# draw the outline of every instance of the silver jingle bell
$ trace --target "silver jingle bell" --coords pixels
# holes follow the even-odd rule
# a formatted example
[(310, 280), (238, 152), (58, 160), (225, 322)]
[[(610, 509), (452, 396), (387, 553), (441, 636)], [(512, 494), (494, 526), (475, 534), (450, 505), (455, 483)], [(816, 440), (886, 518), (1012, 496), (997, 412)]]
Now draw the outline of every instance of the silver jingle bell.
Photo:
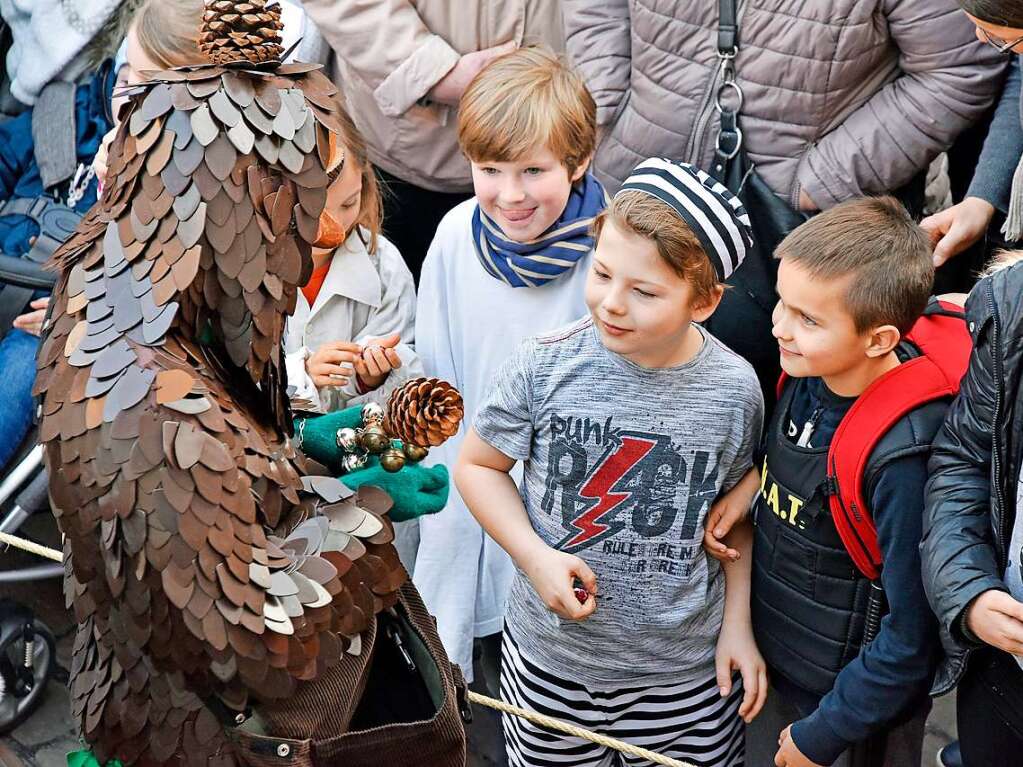
[(342, 458), (342, 465), (346, 472), (352, 472), (364, 468), (368, 460), (366, 454), (362, 453), (349, 453)]
[(337, 430), (336, 435), (337, 447), (347, 452), (353, 452), (359, 447), (358, 438), (358, 434), (355, 429), (349, 428), (342, 428)]
[(383, 422), (385, 415), (385, 411), (382, 405), (374, 402), (370, 402), (365, 404), (362, 408), (361, 413), (364, 426), (369, 426), (375, 424), (379, 424)]

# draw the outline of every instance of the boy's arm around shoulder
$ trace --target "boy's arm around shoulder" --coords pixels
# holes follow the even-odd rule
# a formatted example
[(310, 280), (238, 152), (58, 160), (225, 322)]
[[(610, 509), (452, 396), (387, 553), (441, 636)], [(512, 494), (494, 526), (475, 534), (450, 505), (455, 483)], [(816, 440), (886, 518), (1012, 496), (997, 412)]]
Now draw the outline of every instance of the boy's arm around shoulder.
[(831, 691), (822, 698), (815, 712), (792, 725), (791, 736), (800, 751), (815, 762), (830, 765), (848, 746), (884, 729), (926, 698), (940, 654), (937, 626), (927, 604), (920, 575), (919, 543), (921, 535), (924, 488), (927, 477), (925, 448), (914, 453), (891, 459), (867, 485), (883, 561), (881, 579), (890, 610), (882, 620), (878, 635), (840, 672)]
[(967, 303), (967, 315), (974, 338), (974, 348), (958, 395), (950, 405), (943, 424), (935, 438), (928, 467), (930, 475), (926, 486), (924, 520), (921, 553), (924, 584), (930, 603), (943, 627), (959, 642), (966, 641), (960, 624), (967, 607), (982, 593), (991, 589), (1006, 590), (1000, 576), (991, 528), (991, 455), (998, 382), (995, 376), (995, 366), (1002, 354), (1002, 348), (995, 348), (994, 323), (991, 312), (997, 295), (996, 288), (1004, 288), (1005, 274), (998, 274), (978, 282)]
[(725, 577), (725, 602), (722, 626), (715, 654), (716, 674), (721, 696), (726, 697), (731, 691), (732, 671), (740, 671), (743, 684), (743, 697), (738, 713), (747, 724), (756, 717), (765, 702), (768, 691), (766, 665), (758, 649), (753, 635), (750, 611), (750, 600), (753, 527), (747, 520), (734, 527), (727, 538), (727, 544), (736, 551), (735, 559), (721, 564)]

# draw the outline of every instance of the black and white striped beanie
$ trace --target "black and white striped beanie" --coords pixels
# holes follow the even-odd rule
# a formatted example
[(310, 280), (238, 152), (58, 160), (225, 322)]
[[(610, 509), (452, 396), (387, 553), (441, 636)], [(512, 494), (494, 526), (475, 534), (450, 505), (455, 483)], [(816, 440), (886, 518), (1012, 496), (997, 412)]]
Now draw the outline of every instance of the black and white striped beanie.
[(710, 260), (720, 281), (724, 281), (739, 267), (753, 243), (750, 219), (741, 201), (717, 180), (691, 165), (664, 158), (650, 158), (640, 163), (632, 172), (616, 195), (629, 191), (639, 191), (657, 198), (675, 210), (697, 237)]

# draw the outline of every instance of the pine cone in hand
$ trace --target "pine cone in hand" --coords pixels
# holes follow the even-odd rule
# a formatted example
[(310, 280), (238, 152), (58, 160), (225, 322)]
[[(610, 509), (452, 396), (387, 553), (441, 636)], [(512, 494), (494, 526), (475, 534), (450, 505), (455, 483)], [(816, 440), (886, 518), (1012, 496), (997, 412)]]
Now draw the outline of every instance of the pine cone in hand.
[(450, 383), (434, 378), (417, 378), (410, 381), (392, 393), (389, 401), (385, 429), (388, 433), (404, 442), (423, 447), (438, 446), (456, 433), (463, 416), (463, 402), (460, 393)]
[(238, 3), (227, 0), (207, 0), (199, 37), (200, 49), (215, 64), (246, 62), (253, 64), (279, 61), (282, 51), (280, 32), (283, 28), (280, 3), (264, 0), (248, 0)]

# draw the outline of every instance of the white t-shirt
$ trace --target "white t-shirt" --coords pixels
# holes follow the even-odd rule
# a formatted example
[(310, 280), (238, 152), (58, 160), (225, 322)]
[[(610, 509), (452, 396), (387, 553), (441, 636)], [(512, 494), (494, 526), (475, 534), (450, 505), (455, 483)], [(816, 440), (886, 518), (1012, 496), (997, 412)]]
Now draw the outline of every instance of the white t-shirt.
[[(446, 379), (460, 390), (465, 402), (464, 424), (456, 436), (432, 452), (429, 460), (453, 466), (465, 432), (488, 391), (495, 372), (525, 338), (557, 328), (585, 315), (584, 287), (591, 256), (584, 257), (566, 274), (539, 288), (512, 288), (489, 275), (480, 264), (472, 242), (471, 218), (476, 205), (475, 197), (456, 206), (442, 220), (423, 264), (416, 313), (416, 350), (427, 375)], [(441, 513), (420, 518), (420, 541), (413, 578), (428, 608), (437, 618), (441, 639), (451, 659), (459, 664), (469, 681), (472, 677), (472, 639), (502, 631), (505, 604), (515, 569), (505, 551), (485, 535), (452, 485), (448, 505)]]

